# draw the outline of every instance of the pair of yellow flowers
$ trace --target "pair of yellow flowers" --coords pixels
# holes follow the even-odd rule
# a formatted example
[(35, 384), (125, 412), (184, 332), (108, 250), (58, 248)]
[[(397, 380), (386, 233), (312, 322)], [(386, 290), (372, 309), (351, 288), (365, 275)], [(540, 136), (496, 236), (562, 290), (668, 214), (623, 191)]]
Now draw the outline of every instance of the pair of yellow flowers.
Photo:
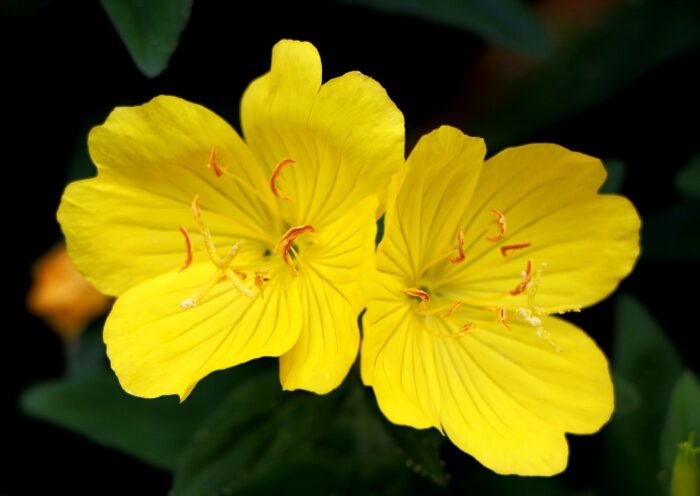
[[(591, 434), (607, 421), (613, 410), (613, 391), (606, 357), (580, 329), (550, 314), (574, 311), (603, 299), (630, 271), (639, 252), (639, 219), (632, 205), (623, 197), (596, 194), (607, 175), (599, 160), (548, 143), (507, 149), (485, 162), (485, 142), (444, 126), (423, 137), (405, 162), (403, 116), (377, 82), (355, 71), (321, 84), (321, 60), (312, 44), (285, 40), (273, 47), (271, 71), (251, 83), (241, 101), (241, 119), (245, 142), (228, 124), (207, 109), (175, 97), (160, 96), (140, 107), (118, 108), (89, 135), (89, 148), (99, 176), (69, 185), (58, 213), (73, 261), (100, 291), (118, 298), (103, 331), (111, 364), (126, 392), (146, 398), (175, 394), (184, 400), (198, 381), (210, 373), (263, 356), (279, 356), (281, 386), (327, 394), (342, 382), (361, 348), (358, 316), (362, 310), (361, 376), (374, 389), (380, 409), (392, 423), (442, 430), (457, 446), (497, 473), (550, 475), (565, 469), (568, 451), (565, 433)], [(385, 235), (375, 253), (376, 217), (385, 211)]]

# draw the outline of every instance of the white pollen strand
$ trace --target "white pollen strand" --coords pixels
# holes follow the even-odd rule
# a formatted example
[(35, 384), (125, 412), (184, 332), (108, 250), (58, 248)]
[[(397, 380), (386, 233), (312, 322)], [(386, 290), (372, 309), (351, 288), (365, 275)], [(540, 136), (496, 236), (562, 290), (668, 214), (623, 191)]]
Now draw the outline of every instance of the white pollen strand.
[(189, 298), (179, 303), (179, 306), (184, 309), (190, 309), (195, 307), (196, 306), (196, 302), (194, 298)]

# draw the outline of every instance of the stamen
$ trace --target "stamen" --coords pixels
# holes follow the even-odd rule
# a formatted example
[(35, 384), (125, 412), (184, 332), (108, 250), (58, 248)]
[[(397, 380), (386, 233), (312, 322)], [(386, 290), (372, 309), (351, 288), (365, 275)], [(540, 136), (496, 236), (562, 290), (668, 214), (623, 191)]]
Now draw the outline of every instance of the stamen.
[(486, 240), (493, 242), (497, 242), (502, 240), (505, 236), (507, 227), (506, 222), (505, 215), (496, 209), (491, 209), (490, 213), (496, 217), (496, 226), (498, 230), (498, 235), (486, 237)]
[(455, 303), (451, 305), (447, 311), (443, 316), (444, 317), (449, 317), (463, 305), (463, 301), (456, 301)]
[(287, 266), (289, 266), (295, 276), (297, 273), (296, 269), (291, 259), (290, 253), (289, 253), (296, 238), (302, 234), (316, 232), (312, 225), (305, 225), (303, 226), (298, 226), (290, 228), (281, 238), (278, 244), (278, 249), (281, 253), (283, 260)]
[(461, 263), (465, 259), (464, 246), (464, 235), (463, 230), (460, 229), (457, 233), (457, 237), (456, 237), (458, 245), (458, 254), (450, 259), (450, 263), (455, 264)]
[(498, 318), (502, 326), (507, 329), (510, 329), (510, 325), (508, 324), (507, 317), (507, 312), (505, 307), (497, 307), (496, 312), (497, 310)]
[(535, 312), (533, 310), (521, 307), (517, 309), (517, 315), (521, 320), (526, 322), (534, 327), (539, 327), (543, 324), (540, 318), (536, 316)]
[(255, 284), (259, 292), (262, 299), (264, 299), (264, 283), (269, 281), (269, 270), (263, 270), (255, 272)]
[(246, 280), (247, 276), (247, 274), (246, 273), (236, 269), (233, 270), (233, 271), (236, 276), (241, 280)]
[(213, 170), (217, 177), (221, 177), (225, 174), (225, 169), (221, 166), (217, 160), (217, 152), (216, 148), (212, 147), (208, 163), (208, 167)]
[(180, 272), (186, 269), (191, 265), (193, 258), (192, 244), (190, 236), (188, 230), (184, 226), (180, 225), (179, 229), (185, 240), (186, 253), (186, 257), (184, 262), (179, 271)]
[(509, 251), (517, 250), (529, 247), (531, 246), (531, 243), (527, 242), (524, 242), (520, 243), (516, 243), (508, 245), (504, 245), (500, 247), (500, 249), (502, 256), (506, 257)]
[(472, 329), (473, 325), (472, 323), (465, 323), (460, 329), (457, 334), (458, 337), (462, 337), (464, 336)]
[(509, 292), (511, 295), (515, 296), (520, 294), (527, 290), (530, 286), (532, 282), (532, 261), (528, 259), (525, 271), (522, 272), (523, 279), (518, 285), (518, 286)]
[(284, 159), (277, 164), (274, 169), (270, 179), (270, 187), (273, 194), (279, 198), (289, 200), (291, 198), (283, 193), (277, 186), (277, 181), (281, 173), (284, 168), (295, 163), (294, 160), (286, 158), (288, 159)]
[(421, 305), (427, 306), (430, 302), (430, 294), (423, 290), (415, 288), (409, 288), (404, 290), (405, 293), (410, 296), (419, 298), (421, 301)]
[(580, 305), (569, 305), (545, 308), (535, 305), (535, 298), (540, 285), (542, 281), (542, 275), (547, 266), (547, 262), (543, 262), (538, 268), (532, 280), (528, 289), (527, 308), (518, 308), (517, 313), (518, 317), (536, 329), (536, 336), (545, 341), (557, 352), (562, 352), (561, 348), (554, 340), (550, 332), (545, 329), (542, 322), (542, 317), (556, 313), (563, 313), (569, 311), (580, 311)]

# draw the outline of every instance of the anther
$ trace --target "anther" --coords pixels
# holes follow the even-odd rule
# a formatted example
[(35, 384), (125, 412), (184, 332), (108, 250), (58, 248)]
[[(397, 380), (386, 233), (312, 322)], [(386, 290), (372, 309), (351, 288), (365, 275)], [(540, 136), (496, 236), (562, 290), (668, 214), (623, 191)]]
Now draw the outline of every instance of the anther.
[(183, 236), (185, 241), (186, 252), (186, 256), (185, 260), (179, 270), (181, 272), (186, 269), (191, 265), (193, 258), (192, 244), (190, 236), (188, 230), (184, 226), (180, 225), (179, 230)]
[(408, 295), (420, 299), (420, 303), (418, 306), (419, 311), (423, 311), (427, 309), (430, 303), (431, 298), (429, 293), (425, 290), (414, 288), (408, 288), (403, 291)]
[(510, 329), (510, 326), (507, 320), (507, 312), (505, 307), (497, 307), (497, 309), (496, 309), (499, 321), (504, 328), (509, 329)]
[(518, 285), (518, 286), (509, 292), (511, 295), (515, 296), (520, 294), (526, 291), (530, 286), (532, 282), (532, 278), (533, 270), (532, 261), (528, 259), (525, 271), (522, 272), (523, 279)]
[(456, 301), (455, 303), (450, 306), (443, 316), (444, 317), (449, 317), (463, 305), (463, 301)]
[(291, 269), (293, 274), (296, 276), (297, 272), (291, 258), (290, 251), (293, 251), (293, 244), (296, 238), (302, 234), (316, 232), (312, 225), (305, 225), (303, 226), (298, 226), (290, 228), (281, 238), (278, 244), (278, 248), (286, 265)]
[(457, 334), (458, 337), (462, 337), (464, 336), (472, 329), (473, 325), (472, 323), (465, 323), (460, 329)]
[(220, 164), (217, 160), (217, 149), (212, 147), (208, 163), (208, 167), (213, 170), (214, 174), (218, 177), (222, 177), (226, 171)]
[(262, 270), (255, 273), (255, 284), (259, 292), (260, 296), (264, 299), (264, 283), (269, 281), (269, 270)]
[(490, 213), (496, 217), (496, 226), (498, 230), (497, 235), (493, 236), (486, 237), (486, 240), (493, 242), (497, 242), (502, 240), (505, 236), (507, 227), (506, 222), (505, 215), (496, 209), (491, 209)]
[(273, 194), (279, 198), (288, 200), (291, 198), (286, 195), (278, 188), (277, 181), (281, 173), (284, 168), (295, 163), (294, 160), (286, 158), (280, 161), (275, 167), (271, 176), (270, 181), (270, 187)]
[(457, 233), (456, 237), (458, 246), (458, 252), (456, 256), (449, 259), (450, 263), (455, 264), (461, 263), (465, 259), (464, 246), (464, 235), (463, 230), (460, 229)]
[(531, 246), (531, 243), (527, 242), (524, 242), (520, 243), (516, 243), (508, 245), (504, 245), (500, 247), (500, 251), (502, 255), (502, 256), (506, 257), (507, 256), (509, 251), (517, 250), (526, 248)]

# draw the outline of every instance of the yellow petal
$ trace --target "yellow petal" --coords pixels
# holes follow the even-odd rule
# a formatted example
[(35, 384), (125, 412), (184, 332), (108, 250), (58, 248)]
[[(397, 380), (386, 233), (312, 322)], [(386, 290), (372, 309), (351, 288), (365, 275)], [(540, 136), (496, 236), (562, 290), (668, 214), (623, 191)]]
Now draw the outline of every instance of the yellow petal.
[[(185, 258), (185, 244), (177, 227), (184, 225), (198, 238), (190, 205), (195, 195), (200, 195), (205, 216), (221, 249), (225, 251), (234, 241), (243, 240), (274, 246), (271, 226), (275, 226), (274, 204), (254, 190), (265, 191), (268, 179), (256, 159), (233, 129), (223, 120), (203, 107), (174, 97), (160, 96), (141, 106), (115, 109), (103, 125), (93, 129), (89, 138), (90, 153), (98, 169), (98, 178), (72, 183), (66, 190), (58, 213), (71, 257), (81, 271), (103, 293), (117, 295), (138, 283), (179, 267)], [(217, 149), (217, 160), (232, 176), (217, 177), (208, 166), (211, 149)]]
[(251, 84), (244, 95), (241, 106), (242, 125), (247, 142), (265, 164), (269, 175), (277, 163), (285, 158), (296, 161), (280, 175), (279, 186), (291, 199), (285, 206), (289, 223), (298, 225), (311, 224), (318, 228), (336, 219), (366, 196), (382, 191), (403, 162), (404, 144), (403, 116), (377, 82), (357, 72), (348, 73), (321, 86), (321, 62), (317, 51), (311, 44), (284, 40), (273, 48), (271, 71)]
[(326, 393), (336, 388), (346, 376), (356, 357), (359, 345), (358, 316), (365, 303), (366, 295), (361, 291), (362, 281), (373, 261), (376, 227), (374, 215), (378, 201), (371, 196), (344, 216), (317, 232), (313, 244), (302, 247), (299, 275), (301, 306), (300, 311), (303, 321), (299, 339), (292, 349), (280, 358), (280, 379), (285, 389), (304, 389), (320, 394)]
[(565, 469), (568, 451), (564, 433), (590, 433), (596, 431), (609, 417), (613, 408), (613, 392), (606, 359), (596, 345), (580, 330), (567, 322), (554, 318), (545, 318), (543, 324), (561, 350), (556, 352), (551, 344), (538, 337), (530, 326), (511, 322), (511, 330), (504, 330), (488, 313), (472, 309), (469, 313), (473, 327), (466, 335), (458, 338), (459, 323), (436, 316), (420, 316), (404, 303), (372, 300), (363, 321), (362, 369), (364, 381), (372, 383), (381, 410), (391, 421), (420, 428), (430, 425), (443, 430), (452, 442), (492, 470), (502, 474), (551, 475)]
[(482, 139), (469, 137), (452, 127), (444, 126), (421, 138), (409, 157), (406, 166), (392, 183), (388, 199), (384, 238), (380, 246), (379, 268), (384, 271), (394, 273), (406, 279), (406, 285), (414, 286), (426, 267), (438, 259), (447, 265), (449, 257), (457, 253), (456, 235), (461, 225), (461, 220), (470, 203), (481, 169), (486, 149)]
[(179, 304), (189, 298), (213, 275), (215, 269), (211, 263), (195, 264), (181, 273), (169, 273), (142, 283), (121, 295), (106, 322), (104, 336), (111, 365), (124, 389), (131, 394), (148, 398), (177, 393), (183, 401), (198, 381), (213, 371), (227, 368), (262, 356), (278, 356), (286, 352), (297, 339), (301, 322), (296, 284), (286, 267), (279, 264), (271, 273), (271, 280), (266, 285), (264, 298), (243, 296), (229, 281), (219, 282), (194, 308), (183, 309)]
[[(513, 297), (507, 293), (520, 283), (528, 259), (533, 261), (535, 272), (539, 266), (544, 268), (536, 297), (537, 306), (552, 307), (576, 305), (587, 306), (605, 298), (631, 270), (639, 252), (639, 217), (631, 203), (621, 196), (596, 194), (606, 175), (600, 160), (555, 145), (540, 144), (507, 149), (486, 162), (466, 218), (465, 245), (467, 252), (465, 262), (455, 267), (445, 267), (440, 279), (440, 286), (466, 299), (515, 308), (523, 305), (526, 296)], [(503, 240), (495, 243), (487, 241), (484, 237), (496, 234), (495, 218), (489, 212), (493, 207), (503, 213), (507, 222), (507, 231)], [(512, 251), (504, 257), (499, 247), (520, 242), (529, 242), (531, 247)]]

